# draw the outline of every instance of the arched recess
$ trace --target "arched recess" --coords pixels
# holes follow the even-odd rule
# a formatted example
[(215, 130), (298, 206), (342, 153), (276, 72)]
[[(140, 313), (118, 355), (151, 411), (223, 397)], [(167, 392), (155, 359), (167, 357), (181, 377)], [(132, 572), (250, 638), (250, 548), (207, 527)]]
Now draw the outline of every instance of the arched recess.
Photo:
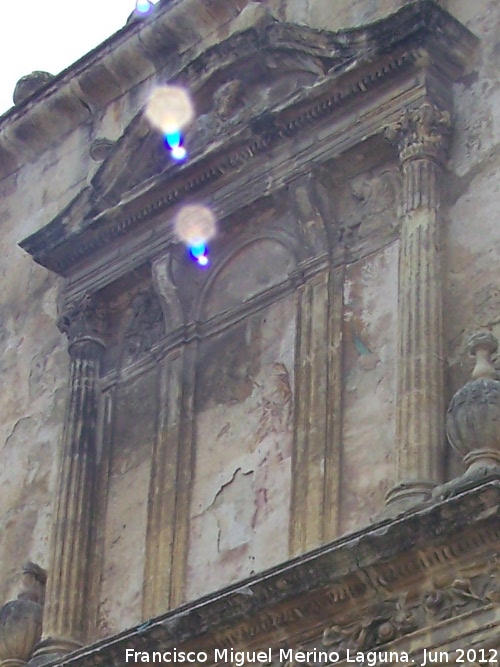
[(229, 250), (218, 264), (202, 292), (197, 311), (203, 334), (197, 346), (196, 358), (194, 408), (194, 455), (189, 520), (190, 524), (186, 597), (191, 599), (280, 562), (288, 558), (288, 535), (292, 460), (295, 348), (297, 308), (292, 277), (296, 271), (297, 259), (286, 235), (278, 233), (247, 239)]

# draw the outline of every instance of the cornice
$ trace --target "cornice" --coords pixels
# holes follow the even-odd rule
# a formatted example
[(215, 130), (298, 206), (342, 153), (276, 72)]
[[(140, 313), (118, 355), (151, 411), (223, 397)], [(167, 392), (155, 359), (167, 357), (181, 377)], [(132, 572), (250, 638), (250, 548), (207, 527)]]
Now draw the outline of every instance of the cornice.
[(0, 179), (19, 169), (26, 161), (33, 162), (46, 151), (79, 126), (87, 123), (108, 105), (139, 84), (162, 71), (168, 76), (175, 76), (179, 55), (190, 50), (196, 52), (196, 47), (206, 40), (218, 41), (227, 24), (238, 16), (250, 0), (212, 0), (208, 9), (198, 0), (163, 0), (149, 17), (130, 22), (79, 60), (56, 76), (22, 103), (13, 107), (0, 117)]
[[(216, 647), (281, 646), (285, 637), (294, 637), (291, 646), (315, 640), (334, 647), (339, 628), (346, 627), (337, 642), (363, 636), (349, 631), (358, 622), (377, 629), (383, 623), (397, 624), (406, 618), (398, 636), (418, 636), (426, 625), (449, 624), (451, 619), (462, 614), (493, 613), (499, 623), (500, 577), (497, 555), (500, 541), (500, 480), (493, 478), (446, 501), (429, 504), (395, 519), (382, 521), (256, 576), (69, 655), (54, 664), (76, 667), (122, 664), (126, 648), (137, 650), (166, 650), (170, 647)], [(371, 648), (361, 642), (362, 650)]]

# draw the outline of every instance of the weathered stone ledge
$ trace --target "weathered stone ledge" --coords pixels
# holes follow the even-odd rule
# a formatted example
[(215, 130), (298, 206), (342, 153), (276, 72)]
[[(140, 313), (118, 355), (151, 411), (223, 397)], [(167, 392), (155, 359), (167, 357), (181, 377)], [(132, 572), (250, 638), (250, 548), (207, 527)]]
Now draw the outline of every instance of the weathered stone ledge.
[[(136, 650), (165, 650), (171, 646), (202, 650), (228, 646), (243, 648), (250, 645), (279, 647), (285, 636), (295, 636), (298, 627), (306, 643), (318, 638), (317, 634), (349, 617), (348, 607), (353, 607), (354, 619), (392, 603), (398, 615), (411, 587), (425, 586), (414, 597), (419, 599), (407, 607), (413, 614), (424, 605), (422, 601), (433, 602), (437, 593), (452, 596), (458, 587), (466, 585), (472, 606), (461, 606), (458, 613), (486, 613), (492, 616), (492, 627), (497, 625), (500, 588), (497, 572), (489, 573), (486, 587), (481, 583), (480, 589), (459, 573), (494, 560), (500, 539), (500, 476), (492, 474), (489, 479), (447, 500), (426, 505), (391, 520), (383, 520), (261, 574), (188, 604), (136, 627), (77, 651), (51, 665), (79, 666), (123, 664), (126, 647)], [(423, 626), (409, 625), (398, 633), (408, 639), (419, 634)], [(448, 576), (453, 583), (446, 588), (435, 583), (442, 576)], [(451, 617), (445, 614), (432, 621), (447, 621)], [(429, 581), (436, 584), (429, 594)]]
[(200, 0), (180, 0), (156, 6), (152, 17), (130, 23), (58, 75), (23, 102), (13, 107), (0, 117), (0, 180), (21, 167), (25, 161), (31, 162), (78, 126), (90, 121), (95, 114), (134, 87), (163, 69), (168, 62), (177, 62), (176, 55), (184, 52), (207, 39), (212, 33), (220, 33), (224, 26), (239, 14), (250, 0), (214, 0), (208, 10)]

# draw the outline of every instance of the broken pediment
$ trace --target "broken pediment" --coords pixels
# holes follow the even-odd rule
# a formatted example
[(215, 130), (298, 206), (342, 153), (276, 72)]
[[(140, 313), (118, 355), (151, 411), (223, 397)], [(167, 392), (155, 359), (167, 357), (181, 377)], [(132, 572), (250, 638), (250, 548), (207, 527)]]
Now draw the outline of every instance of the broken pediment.
[[(187, 53), (175, 81), (189, 88), (198, 116), (185, 135), (189, 158), (182, 165), (171, 161), (160, 134), (149, 126), (141, 110), (114, 146), (89, 185), (63, 213), (21, 244), (38, 262), (63, 275), (95, 273), (97, 265), (110, 267), (114, 256), (124, 257), (123, 240), (130, 258), (139, 252), (142, 263), (162, 241), (165, 245), (174, 240), (170, 221), (179, 203), (194, 200), (209, 203), (220, 220), (287, 186), (298, 176), (310, 173), (373, 137), (383, 137), (384, 128), (398, 117), (403, 109), (430, 98), (441, 108), (451, 107), (451, 82), (462, 73), (476, 43), (475, 37), (431, 0), (421, 0), (374, 24), (335, 34), (277, 21), (253, 2), (240, 15), (241, 28), (224, 40), (191, 58)], [(152, 242), (144, 240), (147, 231)]]

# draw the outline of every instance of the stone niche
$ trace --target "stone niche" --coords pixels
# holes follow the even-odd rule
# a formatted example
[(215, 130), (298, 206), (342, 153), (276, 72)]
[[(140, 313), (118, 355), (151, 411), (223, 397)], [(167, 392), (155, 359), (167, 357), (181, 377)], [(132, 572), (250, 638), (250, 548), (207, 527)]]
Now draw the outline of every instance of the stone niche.
[[(288, 295), (248, 316), (243, 320), (201, 342), (198, 349), (195, 382), (195, 417), (196, 449), (190, 517), (191, 534), (188, 561), (187, 596), (192, 598), (275, 564), (288, 557), (288, 535), (291, 477), (296, 317), (296, 302), (293, 295)], [(286, 280), (296, 261), (284, 246), (273, 240), (260, 240), (249, 245), (233, 255), (212, 282), (204, 309), (211, 317), (231, 306), (236, 306)]]

